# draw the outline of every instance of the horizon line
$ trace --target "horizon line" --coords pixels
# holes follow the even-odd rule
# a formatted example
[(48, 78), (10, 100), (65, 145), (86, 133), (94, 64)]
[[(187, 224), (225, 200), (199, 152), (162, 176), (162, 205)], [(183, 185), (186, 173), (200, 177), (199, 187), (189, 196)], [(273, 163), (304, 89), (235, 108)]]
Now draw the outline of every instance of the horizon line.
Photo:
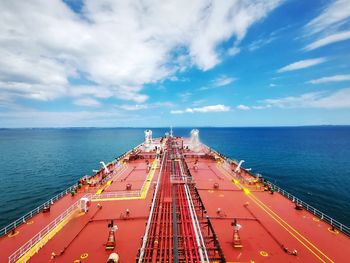
[(145, 128), (151, 129), (149, 128), (160, 129), (164, 129), (172, 127), (173, 129), (176, 128), (272, 128), (305, 127), (321, 127), (344, 126), (350, 126), (350, 124), (318, 124), (314, 125), (280, 125), (272, 126), (274, 125), (258, 126), (109, 126), (111, 127), (105, 126), (78, 126), (46, 127), (45, 126), (41, 127), (0, 127), (0, 129), (122, 129), (141, 129)]

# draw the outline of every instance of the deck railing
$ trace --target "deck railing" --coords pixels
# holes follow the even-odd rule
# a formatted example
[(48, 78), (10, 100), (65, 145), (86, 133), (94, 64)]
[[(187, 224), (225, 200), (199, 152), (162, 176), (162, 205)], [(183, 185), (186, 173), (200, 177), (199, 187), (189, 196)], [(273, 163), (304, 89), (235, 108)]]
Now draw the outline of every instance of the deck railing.
[[(27, 262), (33, 254), (37, 252), (55, 233), (49, 233), (57, 226), (66, 219), (79, 207), (80, 203), (80, 198), (66, 210), (62, 213), (55, 219), (38, 233), (18, 249), (14, 253), (9, 256), (8, 262), (11, 263), (15, 262), (21, 258), (21, 262)], [(30, 252), (31, 248), (34, 250)]]
[(35, 215), (41, 212), (44, 208), (45, 207), (49, 206), (58, 200), (62, 197), (71, 192), (77, 186), (76, 184), (71, 186), (65, 190), (61, 192), (49, 200), (37, 207), (18, 219), (6, 226), (0, 230), (0, 237), (7, 234), (20, 225), (24, 223)]
[(88, 195), (88, 198), (92, 200), (105, 199), (119, 198), (130, 197), (140, 197), (141, 195), (141, 191), (137, 190), (133, 190), (135, 191), (124, 191), (108, 192), (104, 192), (100, 194), (98, 194)]
[(334, 219), (327, 215), (310, 205), (298, 198), (291, 194), (274, 184), (268, 181), (268, 185), (273, 189), (297, 204), (301, 204), (303, 208), (316, 216), (327, 223), (345, 234), (350, 237), (350, 228)]
[[(350, 237), (350, 228), (329, 216), (298, 198), (279, 187), (271, 182), (266, 180), (270, 187), (295, 203), (302, 205), (303, 208), (319, 218), (327, 223), (331, 226)], [(206, 148), (220, 157), (224, 160), (224, 166), (228, 167), (233, 163), (237, 164), (237, 161), (229, 158), (219, 153), (215, 150), (205, 145), (204, 145)], [(254, 175), (248, 172), (250, 174), (254, 177)]]
[[(0, 230), (0, 237), (5, 235), (7, 234), (19, 226), (24, 223), (35, 215), (41, 212), (44, 208), (44, 207), (48, 206), (52, 204), (64, 196), (69, 193), (77, 187), (76, 183), (65, 190), (61, 192), (49, 200), (40, 205), (16, 220), (1, 229)], [(128, 151), (122, 154), (109, 163), (107, 165), (111, 163), (116, 163), (125, 157), (133, 151), (140, 147), (143, 144), (140, 144)]]

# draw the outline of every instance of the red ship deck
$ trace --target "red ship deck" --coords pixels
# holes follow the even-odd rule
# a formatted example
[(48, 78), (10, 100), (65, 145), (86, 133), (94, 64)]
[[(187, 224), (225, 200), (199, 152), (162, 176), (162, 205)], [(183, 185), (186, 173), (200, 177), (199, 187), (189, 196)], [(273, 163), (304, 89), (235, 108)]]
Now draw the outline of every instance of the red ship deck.
[[(161, 141), (157, 139), (153, 143), (158, 147), (149, 152), (142, 145), (130, 152), (117, 163), (108, 164), (109, 174), (101, 183), (94, 186), (84, 183), (75, 196), (66, 195), (52, 205), (48, 213), (39, 213), (7, 235), (0, 238), (0, 262), (106, 262), (111, 253), (116, 252), (119, 256), (121, 262), (295, 262), (348, 262), (350, 241), (348, 236), (332, 228), (326, 223), (307, 211), (295, 209), (295, 203), (276, 192), (266, 191), (262, 181), (258, 180), (243, 169), (238, 172), (234, 172), (238, 165), (232, 163), (228, 164), (221, 156), (202, 145), (193, 151), (189, 140), (180, 138), (169, 138)], [(88, 213), (81, 212), (79, 201), (82, 197), (87, 197), (91, 202)], [(97, 182), (107, 175), (102, 168), (89, 182), (93, 181)], [(112, 224), (116, 230), (112, 233)], [(27, 246), (19, 251), (23, 245)], [(106, 250), (108, 246), (113, 249)]]

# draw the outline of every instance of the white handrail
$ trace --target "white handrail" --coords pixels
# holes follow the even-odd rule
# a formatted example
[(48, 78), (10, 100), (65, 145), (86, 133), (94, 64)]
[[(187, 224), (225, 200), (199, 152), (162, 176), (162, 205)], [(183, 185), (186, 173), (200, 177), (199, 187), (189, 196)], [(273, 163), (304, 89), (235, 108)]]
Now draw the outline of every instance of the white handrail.
[(0, 230), (0, 237), (7, 234), (8, 233), (23, 223), (25, 223), (28, 219), (32, 218), (35, 214), (37, 214), (43, 210), (43, 208), (50, 205), (64, 196), (68, 193), (72, 191), (77, 185), (75, 184), (63, 191), (44, 203), (37, 207), (18, 219), (14, 221)]
[(278, 192), (292, 201), (298, 204), (302, 205), (302, 207), (311, 213), (315, 215), (332, 226), (333, 226), (338, 229), (345, 234), (349, 236), (350, 236), (350, 228), (334, 219), (315, 208), (298, 198), (291, 194), (274, 184), (270, 182), (267, 182), (270, 187), (274, 190)]
[(107, 199), (114, 198), (133, 197), (140, 197), (141, 195), (139, 190), (136, 190), (132, 191), (126, 191), (108, 192), (104, 192), (100, 194), (98, 194), (88, 195), (88, 198), (92, 199), (90, 200)]
[(74, 203), (67, 209), (57, 217), (49, 224), (40, 231), (33, 237), (29, 240), (13, 253), (9, 256), (9, 258), (8, 262), (11, 263), (15, 262), (23, 256), (24, 256), (26, 252), (30, 250), (33, 246), (39, 243), (46, 235), (50, 233), (50, 231), (70, 215), (78, 208), (80, 203), (80, 199)]
[[(303, 208), (320, 218), (322, 220), (326, 222), (340, 231), (350, 237), (350, 228), (347, 226), (341, 223), (329, 216), (317, 209), (298, 198), (279, 187), (271, 182), (266, 180), (270, 187), (281, 194), (289, 199), (294, 202), (302, 205)], [(209, 150), (225, 160), (225, 162), (238, 164), (237, 163), (237, 161), (231, 159), (219, 153), (215, 150), (203, 144), (203, 146), (207, 148)], [(245, 170), (246, 171), (251, 175), (254, 176), (254, 175)]]
[[(10, 232), (17, 227), (23, 223), (24, 223), (35, 215), (42, 211), (44, 207), (50, 205), (64, 196), (69, 193), (78, 186), (77, 185), (76, 183), (65, 190), (55, 196), (49, 200), (40, 205), (29, 212), (27, 213), (23, 216), (17, 219), (1, 229), (0, 230), (0, 237)], [(142, 143), (133, 148), (127, 152), (124, 153), (119, 156), (114, 160), (107, 164), (107, 166), (111, 163), (115, 164), (126, 156), (130, 154), (132, 151), (138, 149), (141, 145), (142, 147)]]

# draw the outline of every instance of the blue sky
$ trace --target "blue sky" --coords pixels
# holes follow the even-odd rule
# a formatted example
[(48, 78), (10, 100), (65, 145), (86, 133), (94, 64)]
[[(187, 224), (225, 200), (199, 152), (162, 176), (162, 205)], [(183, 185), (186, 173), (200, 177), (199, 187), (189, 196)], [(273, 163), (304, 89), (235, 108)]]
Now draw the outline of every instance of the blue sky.
[(0, 1), (0, 14), (2, 21), (0, 28), (0, 127), (73, 127), (77, 126), (116, 127), (199, 126), (264, 126), (350, 124), (350, 0), (325, 1), (317, 0), (194, 1), (113, 1), (109, 0), (93, 1), (54, 0), (50, 1), (38, 0), (33, 2)]

